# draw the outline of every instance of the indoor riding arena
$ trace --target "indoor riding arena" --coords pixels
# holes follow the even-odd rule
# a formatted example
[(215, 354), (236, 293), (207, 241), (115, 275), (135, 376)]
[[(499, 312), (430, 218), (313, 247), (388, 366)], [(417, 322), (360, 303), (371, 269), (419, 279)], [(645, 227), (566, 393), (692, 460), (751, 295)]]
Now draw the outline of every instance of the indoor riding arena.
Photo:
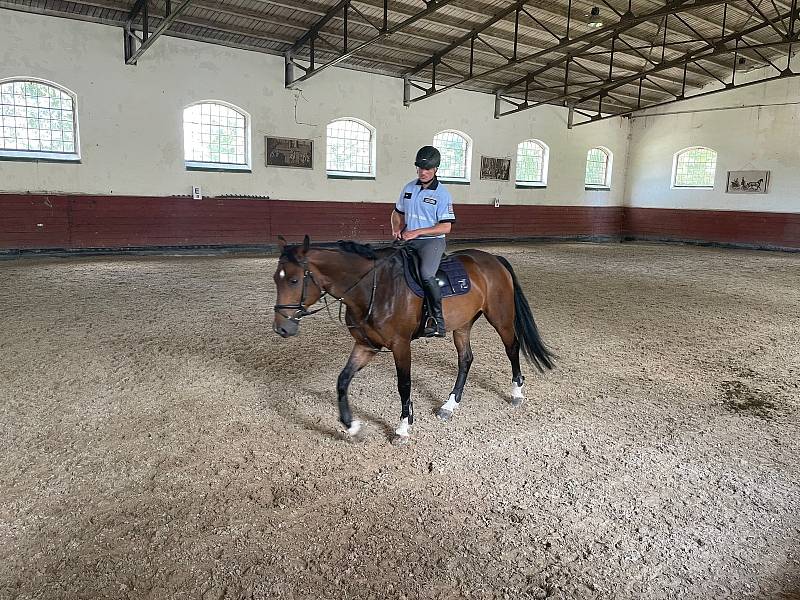
[[(800, 104), (798, 3), (773, 0), (604, 1), (242, 0), (0, 0), (0, 599), (422, 599), (799, 600), (800, 591)], [(444, 235), (453, 270), (432, 291), (423, 274)], [(408, 248), (419, 249), (420, 283), (402, 272)], [(423, 335), (430, 321), (447, 329), (444, 338)]]

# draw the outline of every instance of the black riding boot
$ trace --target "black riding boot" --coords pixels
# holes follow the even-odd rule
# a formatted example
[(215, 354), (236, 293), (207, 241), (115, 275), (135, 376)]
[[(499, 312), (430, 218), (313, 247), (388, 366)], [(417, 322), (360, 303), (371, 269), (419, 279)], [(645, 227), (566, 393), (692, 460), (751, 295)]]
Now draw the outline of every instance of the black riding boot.
[(426, 320), (423, 333), (427, 337), (445, 337), (445, 325), (442, 310), (442, 305), (441, 292), (435, 277), (422, 281), (429, 307), (429, 316)]

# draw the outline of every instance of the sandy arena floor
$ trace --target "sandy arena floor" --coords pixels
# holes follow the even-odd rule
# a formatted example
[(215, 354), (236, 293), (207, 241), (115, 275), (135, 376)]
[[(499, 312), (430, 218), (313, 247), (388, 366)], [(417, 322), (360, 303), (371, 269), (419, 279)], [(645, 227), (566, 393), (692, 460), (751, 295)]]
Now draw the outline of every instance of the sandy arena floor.
[(449, 424), (437, 420), (432, 412), (446, 400), (456, 376), (452, 339), (415, 341), (412, 380), (417, 419), (412, 445), (398, 448), (389, 442), (400, 411), (391, 356), (382, 354), (355, 379), (350, 394), (355, 416), (368, 423), (364, 438), (346, 441), (337, 420), (335, 382), (352, 345), (345, 329), (322, 313), (303, 321), (301, 335), (284, 341), (271, 332), (276, 257), (228, 256), (29, 258), (0, 261), (0, 598), (221, 599), (225, 598), (532, 599), (800, 599), (800, 254), (638, 244), (548, 244), (484, 247), (508, 257), (520, 277), (545, 341), (561, 356), (556, 370), (542, 376), (526, 368), (528, 401), (516, 410), (510, 407), (510, 369), (500, 339), (483, 319), (473, 331), (474, 362), (461, 407)]

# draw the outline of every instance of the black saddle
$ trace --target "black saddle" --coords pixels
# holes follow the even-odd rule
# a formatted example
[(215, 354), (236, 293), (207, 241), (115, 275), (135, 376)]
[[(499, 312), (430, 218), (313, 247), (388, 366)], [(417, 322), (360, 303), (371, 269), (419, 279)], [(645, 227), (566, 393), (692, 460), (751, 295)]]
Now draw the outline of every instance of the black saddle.
[[(456, 255), (444, 255), (436, 275), (437, 282), (440, 287), (442, 297), (462, 295), (470, 291), (471, 287), (471, 282), (463, 264)], [(419, 297), (424, 297), (424, 291), (420, 283), (419, 266), (419, 256), (412, 246), (404, 246), (400, 253), (403, 259), (405, 280), (409, 288)]]

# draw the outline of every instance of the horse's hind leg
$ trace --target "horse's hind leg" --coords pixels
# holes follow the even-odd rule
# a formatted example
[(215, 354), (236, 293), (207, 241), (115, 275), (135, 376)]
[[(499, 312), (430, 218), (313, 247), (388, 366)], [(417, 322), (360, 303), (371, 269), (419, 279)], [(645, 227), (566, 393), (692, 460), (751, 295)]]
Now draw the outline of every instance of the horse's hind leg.
[(454, 388), (449, 397), (448, 401), (441, 407), (437, 413), (437, 417), (444, 420), (449, 420), (455, 410), (460, 404), (464, 388), (471, 365), (473, 361), (473, 355), (470, 344), (470, 335), (472, 323), (469, 323), (465, 328), (453, 331), (454, 342), (458, 353), (458, 375)]
[(520, 344), (514, 326), (514, 315), (513, 308), (509, 309), (504, 307), (485, 311), (486, 318), (499, 334), (503, 343), (512, 367), (512, 383), (511, 402), (513, 406), (518, 406), (526, 399), (522, 390), (524, 383), (524, 377), (521, 370), (520, 361)]
[(523, 391), (524, 377), (521, 372), (520, 361), (520, 344), (515, 334), (513, 344), (505, 346), (506, 352), (512, 366), (512, 406), (518, 406), (526, 399)]
[(337, 383), (337, 389), (340, 420), (347, 428), (348, 433), (353, 437), (360, 431), (361, 425), (360, 421), (353, 419), (350, 408), (348, 398), (348, 389), (350, 384), (356, 373), (362, 369), (375, 355), (374, 351), (370, 348), (364, 345), (356, 344), (353, 349), (346, 365), (339, 375)]

